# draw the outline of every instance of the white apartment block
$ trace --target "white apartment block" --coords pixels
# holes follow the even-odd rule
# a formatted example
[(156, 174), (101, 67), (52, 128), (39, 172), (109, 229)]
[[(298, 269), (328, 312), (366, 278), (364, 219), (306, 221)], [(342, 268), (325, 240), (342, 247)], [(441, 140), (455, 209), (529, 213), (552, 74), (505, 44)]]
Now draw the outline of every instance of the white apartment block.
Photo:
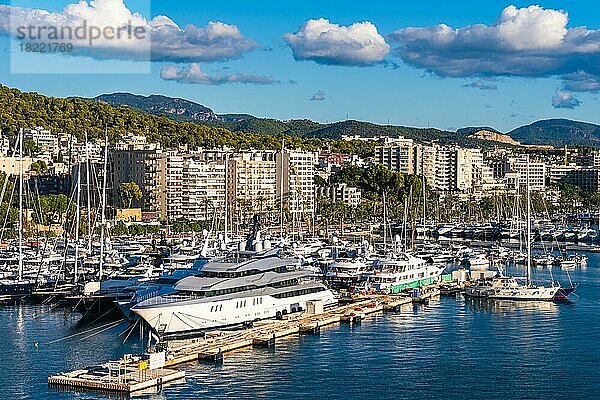
[(277, 153), (277, 176), (276, 189), (278, 197), (283, 197), (285, 202), (287, 202), (289, 210), (297, 219), (302, 219), (302, 217), (314, 214), (315, 191), (314, 178), (315, 172), (314, 167), (318, 160), (318, 155), (314, 153), (291, 150), (286, 150), (282, 153)]
[(386, 138), (381, 145), (375, 147), (375, 160), (377, 163), (385, 165), (388, 169), (405, 174), (415, 174), (415, 152), (418, 148), (411, 139), (394, 139)]
[(520, 157), (518, 158), (514, 158), (509, 161), (512, 171), (518, 173), (518, 180), (519, 184), (522, 188), (526, 188), (529, 180), (529, 188), (532, 190), (541, 190), (545, 189), (546, 168), (545, 163), (541, 162), (528, 161), (526, 157)]
[(182, 190), (183, 197), (181, 205), (184, 219), (192, 221), (205, 220), (209, 220), (215, 217), (220, 217), (224, 214), (226, 185), (225, 166), (225, 161), (206, 161), (200, 158), (192, 157), (187, 157), (184, 162), (182, 178), (183, 187)]
[(348, 206), (353, 207), (360, 206), (362, 195), (361, 189), (342, 183), (326, 186), (316, 188), (317, 201), (319, 197), (327, 197), (332, 203), (341, 202)]
[(228, 156), (228, 171), (227, 175), (228, 203), (234, 208), (235, 212), (241, 213), (246, 216), (259, 212), (274, 209), (278, 198), (276, 188), (277, 174), (276, 151), (245, 151)]
[(45, 129), (41, 127), (37, 127), (32, 129), (24, 129), (23, 132), (24, 136), (24, 140), (31, 140), (40, 148), (41, 152), (46, 152), (51, 154), (54, 156), (58, 156), (59, 150), (59, 140), (58, 135), (54, 134), (49, 130)]

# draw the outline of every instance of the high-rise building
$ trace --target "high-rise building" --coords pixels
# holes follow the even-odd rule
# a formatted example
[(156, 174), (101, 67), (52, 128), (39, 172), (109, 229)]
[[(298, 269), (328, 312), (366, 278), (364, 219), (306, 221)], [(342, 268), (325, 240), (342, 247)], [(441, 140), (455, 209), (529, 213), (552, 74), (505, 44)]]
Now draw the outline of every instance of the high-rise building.
[(277, 153), (277, 175), (276, 190), (277, 196), (287, 202), (289, 211), (298, 221), (303, 217), (314, 214), (314, 197), (315, 193), (314, 174), (314, 167), (317, 161), (318, 157), (315, 153), (291, 150), (286, 150), (282, 153)]
[(143, 197), (139, 200), (133, 199), (131, 207), (140, 208), (151, 219), (166, 218), (167, 212), (166, 183), (167, 155), (158, 143), (147, 143), (145, 137), (141, 136), (128, 135), (125, 140), (117, 143), (111, 155), (111, 169), (113, 177), (113, 196), (114, 204), (123, 204), (123, 200), (119, 196), (119, 189), (122, 183), (135, 182), (141, 190)]
[(277, 201), (277, 193), (276, 188), (277, 174), (276, 151), (244, 151), (228, 156), (227, 175), (228, 201), (233, 210), (246, 218), (256, 213), (269, 210), (274, 209)]
[(546, 168), (545, 163), (529, 160), (525, 157), (517, 157), (519, 158), (514, 158), (509, 161), (511, 168), (511, 170), (518, 173), (519, 181), (519, 185), (524, 188), (529, 185), (530, 190), (543, 190), (546, 186), (545, 182), (546, 174)]
[(385, 138), (381, 143), (381, 145), (375, 147), (375, 161), (380, 164), (382, 164), (392, 171), (399, 172), (405, 174), (415, 174), (415, 153), (419, 147), (414, 144), (413, 140), (401, 138), (397, 139)]

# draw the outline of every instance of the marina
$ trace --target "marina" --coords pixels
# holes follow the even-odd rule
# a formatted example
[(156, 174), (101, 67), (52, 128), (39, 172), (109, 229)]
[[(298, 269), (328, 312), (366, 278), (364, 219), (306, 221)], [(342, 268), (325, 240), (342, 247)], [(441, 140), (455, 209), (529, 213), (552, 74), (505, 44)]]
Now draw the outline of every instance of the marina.
[[(165, 366), (170, 368), (186, 363), (204, 360), (223, 362), (223, 355), (234, 350), (252, 346), (265, 347), (274, 347), (278, 340), (296, 334), (319, 334), (321, 329), (332, 324), (344, 322), (359, 323), (367, 316), (385, 311), (400, 311), (401, 307), (416, 302), (420, 303), (439, 295), (439, 289), (435, 287), (424, 288), (418, 297), (404, 296), (374, 296), (343, 306), (315, 313), (308, 312), (290, 316), (285, 320), (265, 321), (242, 331), (215, 331), (207, 333), (203, 339), (171, 341), (160, 344), (169, 348), (160, 352), (164, 360), (159, 370), (150, 369), (151, 374), (144, 374), (146, 363), (141, 370), (140, 365), (145, 358), (137, 357), (129, 362), (117, 361), (116, 374), (111, 375), (109, 367), (111, 363), (92, 368), (93, 374), (87, 369), (63, 373), (48, 377), (49, 386), (61, 386), (131, 393), (185, 377), (185, 372), (161, 368)], [(126, 360), (128, 356), (124, 356), (122, 360)]]
[[(596, 275), (598, 271), (596, 255), (590, 255), (590, 265), (587, 270), (572, 271), (573, 278), (580, 283), (580, 299), (572, 305), (472, 301), (453, 296), (432, 298), (427, 305), (413, 304), (409, 295), (404, 299), (407, 303), (389, 312), (373, 311), (364, 304), (356, 314), (368, 313), (361, 324), (336, 323), (345, 315), (336, 314), (335, 323), (328, 325), (321, 321), (318, 335), (313, 334), (315, 326), (306, 319), (302, 335), (296, 321), (290, 333), (271, 342), (273, 326), (281, 323), (281, 335), (291, 321), (265, 321), (264, 326), (258, 323), (252, 341), (247, 340), (242, 347), (230, 352), (221, 349), (224, 358), (215, 357), (215, 345), (231, 341), (235, 333), (224, 331), (202, 338), (171, 342), (175, 364), (164, 368), (185, 370), (185, 381), (163, 386), (160, 391), (170, 398), (184, 398), (189, 395), (251, 397), (266, 389), (274, 399), (300, 395), (315, 399), (325, 394), (339, 399), (340, 380), (348, 379), (346, 398), (384, 395), (376, 386), (361, 387), (367, 378), (360, 371), (368, 367), (370, 379), (396, 379), (395, 397), (409, 399), (414, 385), (427, 384), (422, 393), (437, 397), (443, 394), (450, 398), (461, 399), (460, 388), (467, 384), (494, 397), (504, 394), (517, 400), (550, 394), (540, 385), (523, 385), (503, 374), (510, 366), (509, 358), (518, 351), (519, 344), (538, 350), (526, 356), (530, 366), (525, 368), (533, 379), (593, 393), (596, 371), (592, 366), (595, 361), (586, 354), (598, 337), (594, 325), (599, 322), (598, 301), (590, 296), (600, 290)], [(4, 323), (16, 326), (28, 340), (17, 353), (9, 352), (7, 360), (14, 360), (16, 376), (2, 376), (3, 384), (13, 397), (23, 397), (23, 393), (36, 393), (38, 398), (105, 398), (106, 395), (48, 386), (48, 375), (101, 364), (143, 351), (147, 338), (140, 340), (137, 328), (123, 344), (129, 330), (124, 322), (106, 331), (85, 339), (90, 333), (51, 344), (47, 343), (74, 333), (88, 331), (90, 326), (78, 328), (74, 314), (63, 315), (59, 310), (48, 311), (50, 307), (21, 305), (0, 309), (0, 317)], [(498, 382), (493, 389), (479, 380), (476, 374), (450, 369), (450, 360), (483, 371)], [(579, 371), (583, 379), (575, 381), (567, 380), (548, 365), (548, 360)], [(31, 385), (20, 384), (19, 372), (26, 366), (14, 357), (25, 357), (39, 367), (30, 372)], [(492, 360), (476, 356), (487, 350), (506, 353), (507, 358)], [(444, 369), (447, 378), (439, 379), (414, 373)], [(251, 392), (241, 393), (242, 388), (223, 383), (233, 378)], [(403, 351), (390, 353), (389, 339)], [(282, 375), (277, 384), (270, 378), (276, 369)], [(503, 340), (491, 343), (484, 340), (492, 334)], [(322, 387), (318, 395), (310, 391), (317, 382)], [(460, 352), (461, 342), (472, 350)], [(575, 344), (574, 332), (583, 333)], [(516, 346), (502, 345), (507, 340), (515, 342)], [(16, 337), (8, 336), (8, 343), (15, 343)], [(535, 343), (528, 343), (532, 337), (538, 338)], [(139, 394), (143, 398), (150, 398), (148, 394)]]

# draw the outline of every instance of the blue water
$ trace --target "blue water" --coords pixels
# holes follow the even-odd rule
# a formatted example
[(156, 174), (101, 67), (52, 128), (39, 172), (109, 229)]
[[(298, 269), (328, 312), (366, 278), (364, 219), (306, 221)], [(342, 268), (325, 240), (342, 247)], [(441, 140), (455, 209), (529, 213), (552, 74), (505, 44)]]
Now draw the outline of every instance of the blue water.
[[(369, 318), (359, 326), (337, 325), (323, 330), (319, 336), (302, 336), (279, 341), (274, 350), (248, 349), (225, 355), (224, 365), (200, 364), (189, 366), (185, 383), (165, 387), (158, 393), (140, 396), (151, 399), (188, 399), (193, 398), (226, 399), (440, 399), (547, 399), (559, 397), (573, 399), (600, 399), (600, 255), (591, 255), (587, 269), (570, 272), (573, 280), (579, 283), (578, 300), (575, 304), (517, 303), (505, 302), (491, 303), (466, 301), (460, 297), (432, 301), (429, 306), (409, 307), (399, 314), (387, 314)], [(138, 353), (143, 346), (137, 330), (124, 342), (125, 322), (91, 337), (82, 335), (52, 344), (48, 343), (90, 328), (78, 325), (76, 316), (44, 306), (0, 307), (1, 345), (0, 388), (7, 399), (92, 399), (119, 398), (115, 395), (61, 391), (47, 387), (46, 378), (53, 373), (75, 369), (114, 359), (127, 352)], [(548, 271), (539, 271), (540, 278)]]

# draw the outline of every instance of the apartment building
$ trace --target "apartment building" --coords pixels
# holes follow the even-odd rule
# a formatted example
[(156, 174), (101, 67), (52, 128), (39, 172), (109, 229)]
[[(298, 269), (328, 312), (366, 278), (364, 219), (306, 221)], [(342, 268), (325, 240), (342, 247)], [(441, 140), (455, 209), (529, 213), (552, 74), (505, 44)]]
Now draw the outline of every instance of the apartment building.
[(298, 220), (310, 215), (314, 214), (315, 187), (314, 182), (314, 167), (318, 159), (318, 155), (314, 153), (291, 150), (286, 150), (282, 153), (278, 151), (276, 159), (277, 166), (276, 183), (276, 191), (278, 198), (283, 198), (288, 205), (289, 212)]
[(513, 158), (509, 160), (511, 171), (518, 173), (518, 182), (521, 187), (525, 188), (529, 184), (530, 190), (543, 190), (546, 186), (546, 166), (544, 162), (528, 160), (528, 157), (520, 157), (516, 158)]
[(41, 152), (45, 152), (50, 154), (54, 156), (58, 156), (59, 150), (59, 136), (53, 133), (49, 130), (45, 129), (41, 127), (37, 127), (32, 129), (23, 129), (24, 144), (27, 140), (31, 140), (34, 144), (40, 148)]
[(167, 164), (167, 155), (158, 143), (147, 143), (146, 138), (142, 136), (128, 135), (125, 139), (117, 144), (111, 154), (111, 166), (113, 189), (113, 200), (116, 205), (124, 203), (119, 197), (119, 188), (122, 183), (135, 182), (140, 188), (142, 192), (142, 200), (133, 200), (132, 207), (141, 209), (148, 219), (166, 218), (167, 214), (166, 174)]
[(228, 202), (238, 214), (248, 217), (253, 214), (275, 208), (278, 199), (276, 186), (277, 178), (277, 153), (274, 151), (245, 151), (229, 155), (227, 166), (228, 171), (227, 176)]
[(362, 196), (362, 192), (361, 189), (341, 183), (331, 185), (318, 187), (316, 189), (316, 196), (317, 200), (321, 197), (327, 197), (332, 203), (341, 202), (348, 206), (353, 207), (360, 205)]
[(413, 140), (401, 138), (396, 139), (390, 138), (385, 138), (380, 141), (381, 145), (375, 147), (375, 159), (376, 163), (382, 164), (391, 170), (405, 174), (414, 174), (416, 161), (415, 156), (419, 148), (420, 147), (414, 144)]

